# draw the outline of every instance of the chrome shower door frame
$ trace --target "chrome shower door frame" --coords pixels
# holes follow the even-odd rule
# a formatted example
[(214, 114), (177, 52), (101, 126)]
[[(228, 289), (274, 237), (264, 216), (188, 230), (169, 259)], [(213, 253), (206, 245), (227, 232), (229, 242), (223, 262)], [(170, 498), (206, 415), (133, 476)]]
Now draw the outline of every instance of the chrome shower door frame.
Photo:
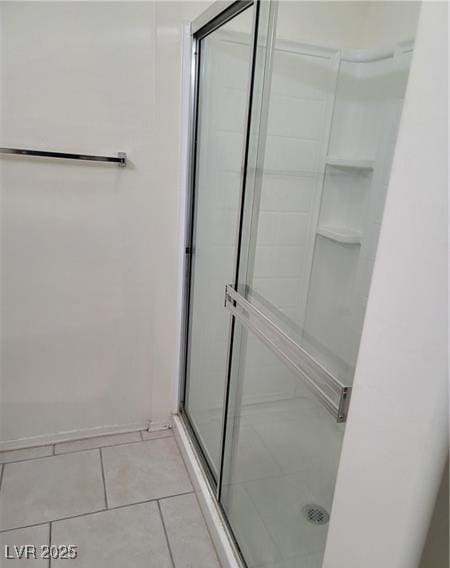
[[(241, 242), (242, 224), (244, 216), (245, 187), (248, 158), (249, 131), (251, 120), (253, 85), (255, 71), (256, 45), (261, 4), (261, 0), (240, 0), (222, 1), (218, 0), (191, 24), (191, 43), (190, 96), (188, 131), (189, 144), (187, 202), (186, 213), (186, 231), (184, 245), (185, 256), (182, 317), (182, 335), (180, 361), (180, 390), (179, 411), (185, 425), (190, 433), (198, 455), (202, 462), (209, 481), (218, 501), (220, 501), (221, 473), (223, 463), (224, 441), (228, 408), (228, 380), (225, 381), (225, 390), (222, 423), (221, 465), (218, 480), (214, 475), (209, 461), (197, 439), (197, 434), (185, 406), (186, 394), (188, 387), (189, 344), (191, 305), (191, 286), (194, 228), (197, 170), (197, 161), (199, 114), (199, 92), (201, 57), (201, 41), (206, 37), (251, 6), (255, 6), (252, 35), (252, 48), (250, 78), (247, 93), (247, 107), (244, 145), (241, 163), (241, 188), (237, 243)], [(230, 318), (228, 359), (231, 355), (232, 337), (234, 325), (233, 318)], [(237, 279), (240, 252), (238, 243), (234, 262), (236, 278)], [(230, 370), (230, 361), (228, 360), (226, 369)]]

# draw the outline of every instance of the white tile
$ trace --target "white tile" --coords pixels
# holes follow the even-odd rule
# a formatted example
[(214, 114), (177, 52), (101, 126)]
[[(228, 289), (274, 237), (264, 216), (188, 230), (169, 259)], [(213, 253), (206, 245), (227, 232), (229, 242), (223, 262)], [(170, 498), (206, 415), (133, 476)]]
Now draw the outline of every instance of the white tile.
[(270, 212), (262, 212), (259, 217), (258, 228), (257, 245), (294, 245), (301, 246), (305, 244), (309, 219), (308, 215), (304, 213)]
[[(229, 88), (241, 89), (247, 85), (248, 79), (248, 65), (250, 54), (250, 40), (247, 45), (229, 42), (218, 42), (214, 51), (211, 49), (208, 54), (217, 73), (216, 78), (220, 80), (222, 85)], [(248, 12), (242, 16), (240, 24), (243, 30), (248, 29), (250, 24), (248, 20), (246, 24), (242, 21), (249, 16)], [(212, 35), (207, 39), (207, 43), (211, 43), (215, 41), (215, 37)]]
[[(31, 527), (9, 531), (0, 534), (0, 568), (23, 568), (28, 567), (43, 568), (47, 568), (49, 564), (48, 559), (41, 558), (42, 546), (49, 545), (50, 533), (50, 529), (49, 524), (44, 524)], [(14, 547), (26, 546), (27, 544), (36, 547), (36, 553), (37, 559), (30, 557), (28, 560), (24, 558), (19, 560), (17, 557), (17, 553)], [(8, 556), (16, 556), (15, 560), (10, 560), (6, 558)], [(6, 549), (7, 545), (9, 549), (7, 553)]]
[(335, 488), (338, 468), (339, 463), (331, 464), (326, 462), (327, 461), (314, 460), (300, 473), (292, 475), (292, 480), (301, 480), (306, 486), (311, 497), (312, 502), (318, 503), (322, 506), (330, 513), (332, 508)]
[(247, 406), (242, 408), (242, 415), (245, 417), (249, 424), (269, 423), (273, 423), (277, 421), (296, 418), (295, 417), (301, 412), (302, 402), (297, 399), (287, 399), (279, 401)]
[(312, 58), (308, 55), (302, 55), (285, 51), (277, 50), (274, 57), (272, 85), (272, 93), (302, 97), (306, 99), (323, 99), (331, 90), (335, 73), (333, 69), (331, 60), (327, 58)]
[(91, 438), (60, 443), (55, 445), (55, 453), (57, 454), (85, 450), (102, 447), (133, 442), (141, 441), (140, 432), (131, 432), (128, 433), (112, 435), (108, 435)]
[(169, 437), (173, 436), (173, 430), (171, 429), (163, 429), (165, 430), (151, 431), (142, 431), (142, 436), (144, 440), (151, 440), (161, 438)]
[(162, 523), (156, 503), (151, 502), (112, 510), (57, 522), (53, 524), (52, 533), (52, 543), (74, 543), (78, 548), (78, 557), (73, 560), (60, 560), (52, 561), (52, 566), (67, 566), (79, 568), (123, 568), (127, 566), (135, 568), (171, 568), (171, 561)]
[(192, 487), (185, 467), (174, 438), (162, 438), (154, 440), (138, 443), (105, 448), (102, 451), (108, 502), (110, 507), (136, 503), (141, 501), (165, 497), (192, 491)]
[(285, 474), (299, 472), (307, 469), (310, 463), (319, 464), (323, 467), (335, 469), (339, 461), (342, 438), (342, 431), (337, 424), (332, 422), (332, 416), (328, 419), (321, 414), (316, 416), (314, 410), (304, 407), (298, 416), (274, 422), (261, 422), (253, 425), (255, 429)]
[(234, 463), (232, 469), (232, 477), (231, 482), (234, 483), (267, 477), (280, 476), (282, 473), (280, 467), (273, 458), (254, 429), (250, 426), (241, 425), (238, 433), (234, 431), (235, 440), (237, 449)]
[(220, 210), (216, 209), (212, 213), (214, 220), (213, 226), (211, 228), (211, 232), (208, 236), (208, 245), (212, 244), (223, 246), (228, 245), (232, 245), (236, 242), (238, 214), (236, 210)]
[(253, 282), (255, 290), (260, 293), (263, 297), (276, 306), (281, 309), (284, 308), (297, 306), (300, 300), (303, 283), (301, 278), (279, 278), (255, 278), (254, 282)]
[(91, 450), (22, 462), (5, 464), (0, 495), (0, 529), (19, 527), (100, 510), (105, 507), (104, 492), (99, 451)]
[(245, 115), (247, 107), (247, 93), (243, 85), (239, 88), (234, 88), (226, 87), (218, 88), (217, 99), (221, 105), (217, 105), (218, 110), (213, 117), (216, 123), (215, 126), (217, 129), (230, 130), (234, 130), (238, 132), (243, 132), (246, 123), (245, 119)]
[(216, 568), (220, 567), (211, 539), (194, 494), (189, 494), (160, 500), (160, 506), (176, 568)]
[(260, 210), (265, 211), (310, 212), (312, 205), (312, 199), (314, 192), (319, 189), (319, 185), (320, 179), (318, 175), (289, 176), (280, 174), (276, 175), (265, 173), (263, 179)]
[(281, 560), (281, 554), (271, 536), (267, 530), (263, 521), (253, 502), (245, 490), (242, 484), (224, 486), (223, 499), (223, 504), (226, 511), (235, 535), (249, 567), (250, 568)]
[(259, 404), (267, 400), (273, 400), (290, 398), (294, 395), (298, 379), (286, 365), (272, 354), (273, 358), (271, 362), (267, 364), (261, 363), (256, 359), (251, 360), (247, 358), (245, 370), (245, 380), (243, 392), (243, 404)]
[(295, 171), (301, 171), (316, 172), (318, 168), (318, 162), (320, 146), (320, 142), (309, 140), (302, 140), (277, 136), (268, 136), (266, 144), (265, 163), (265, 168), (270, 170)]
[(293, 556), (313, 554), (323, 552), (325, 547), (328, 525), (314, 525), (307, 521), (303, 512), (303, 507), (314, 502), (308, 487), (304, 484), (301, 476), (294, 477), (287, 476), (246, 482), (244, 486), (268, 531), (285, 559)]
[(242, 159), (243, 142), (244, 138), (242, 133), (221, 131), (223, 132), (218, 132), (214, 138), (214, 147), (218, 156), (220, 156), (220, 168), (223, 170), (239, 172), (240, 171)]
[(240, 173), (221, 171), (217, 182), (217, 186), (215, 187), (216, 195), (214, 202), (216, 207), (223, 210), (230, 210), (237, 211), (239, 206), (239, 199), (241, 191), (241, 177)]
[(268, 131), (269, 135), (276, 135), (302, 139), (314, 139), (319, 140), (324, 137), (324, 125), (326, 106), (325, 101), (310, 99), (308, 100), (287, 95), (284, 96), (275, 94), (271, 97), (268, 124)]
[[(246, 341), (246, 359), (245, 368), (256, 366), (267, 368), (274, 365), (274, 360), (278, 360), (273, 353), (255, 334), (248, 334)], [(260, 408), (259, 412), (264, 412), (261, 406), (254, 408), (256, 409)], [(244, 391), (245, 387), (246, 380), (244, 383)]]
[(304, 246), (289, 246), (277, 245), (273, 246), (267, 245), (258, 245), (256, 249), (254, 274), (256, 278), (261, 277), (277, 277), (300, 278), (303, 271), (305, 248)]
[(53, 452), (53, 448), (52, 444), (47, 446), (43, 446), (16, 450), (4, 451), (0, 452), (0, 463), (6, 463), (10, 462), (26, 460), (42, 457), (51, 456)]

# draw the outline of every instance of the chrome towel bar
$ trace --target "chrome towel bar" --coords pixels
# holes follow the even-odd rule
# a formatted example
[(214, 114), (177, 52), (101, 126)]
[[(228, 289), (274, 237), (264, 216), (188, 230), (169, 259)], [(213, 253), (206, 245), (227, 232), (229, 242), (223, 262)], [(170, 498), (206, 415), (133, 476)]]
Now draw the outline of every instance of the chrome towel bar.
[(91, 161), (116, 163), (120, 167), (126, 167), (127, 161), (127, 154), (124, 152), (118, 152), (117, 157), (109, 156), (87, 155), (83, 154), (67, 153), (47, 151), (15, 148), (0, 147), (0, 154), (6, 154), (30, 156), (67, 159)]

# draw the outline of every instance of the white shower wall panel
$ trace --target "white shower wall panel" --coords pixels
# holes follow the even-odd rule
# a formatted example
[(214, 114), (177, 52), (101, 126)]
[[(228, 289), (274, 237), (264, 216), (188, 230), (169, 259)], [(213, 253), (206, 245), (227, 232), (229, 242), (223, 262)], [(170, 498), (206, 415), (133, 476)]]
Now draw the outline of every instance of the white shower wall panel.
[(293, 175), (270, 173), (270, 175), (266, 173), (263, 182), (263, 186), (262, 197), (264, 201), (264, 206), (266, 211), (290, 212), (299, 212), (307, 214), (311, 211), (314, 195), (317, 185), (317, 177), (314, 173), (302, 175)]
[(319, 236), (316, 245), (307, 304), (306, 331), (354, 368), (356, 362), (375, 258), (391, 165), (395, 146), (412, 49), (410, 43), (394, 47), (394, 55), (372, 61), (369, 52), (358, 52), (369, 60), (361, 62), (341, 61), (330, 140), (329, 155), (345, 160), (368, 160), (373, 162), (373, 170), (328, 167), (325, 175), (319, 225), (340, 227), (360, 235), (360, 243), (351, 246), (327, 242)]
[(392, 58), (388, 58), (370, 62), (361, 62), (341, 61), (330, 144), (329, 153), (334, 156), (357, 159), (374, 159), (383, 125), (384, 111), (385, 102), (392, 91), (393, 84), (392, 77)]
[[(302, 325), (305, 295), (308, 287), (310, 254), (315, 235), (315, 218), (320, 197), (320, 193), (337, 69), (333, 51), (328, 52), (326, 56), (311, 47), (307, 49), (299, 44), (294, 49), (283, 42), (276, 44), (273, 61), (273, 72), (269, 104), (268, 127), (256, 244), (252, 287), (271, 304), (295, 323)], [(259, 341), (253, 346), (261, 352), (259, 357), (251, 353), (248, 357), (253, 366), (245, 369), (246, 383), (243, 401), (273, 400), (295, 396), (304, 392), (282, 363), (272, 358), (269, 365), (264, 362), (263, 352), (265, 348)]]
[(366, 209), (363, 221), (363, 238), (361, 243), (360, 256), (352, 315), (353, 319), (352, 330), (353, 357), (355, 362), (358, 352), (359, 339), (361, 335), (375, 260), (388, 185), (398, 132), (412, 54), (412, 46), (409, 42), (405, 47), (399, 46), (391, 59), (385, 60), (389, 65), (389, 70), (385, 72), (383, 91), (384, 98), (380, 120), (382, 131), (379, 137), (375, 159), (375, 166)]

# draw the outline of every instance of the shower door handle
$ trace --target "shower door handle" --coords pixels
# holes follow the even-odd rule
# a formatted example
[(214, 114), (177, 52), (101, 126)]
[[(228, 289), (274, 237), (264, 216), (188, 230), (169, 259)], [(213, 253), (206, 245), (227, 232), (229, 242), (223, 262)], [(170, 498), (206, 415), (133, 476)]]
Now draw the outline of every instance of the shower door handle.
[(283, 330), (277, 325), (264, 313), (235, 290), (230, 284), (225, 287), (225, 306), (231, 313), (238, 320), (264, 342), (270, 349), (277, 356), (293, 370), (296, 375), (302, 379), (316, 397), (339, 422), (346, 422), (351, 393), (351, 387), (345, 385)]

